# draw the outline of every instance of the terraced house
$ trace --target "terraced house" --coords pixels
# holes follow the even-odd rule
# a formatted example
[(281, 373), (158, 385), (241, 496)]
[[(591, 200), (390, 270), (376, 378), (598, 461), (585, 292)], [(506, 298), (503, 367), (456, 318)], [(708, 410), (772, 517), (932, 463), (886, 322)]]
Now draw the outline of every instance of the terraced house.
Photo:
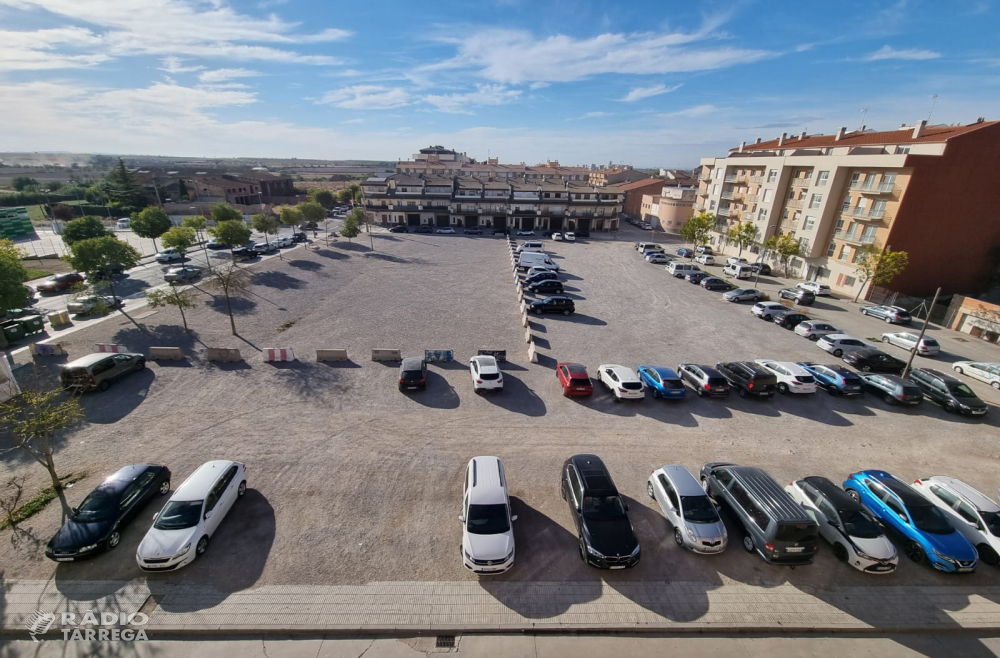
[(834, 135), (783, 135), (773, 140), (742, 144), (723, 158), (702, 158), (695, 212), (713, 212), (719, 221), (712, 242), (725, 253), (737, 253), (727, 242), (724, 234), (738, 222), (753, 221), (761, 244), (773, 235), (790, 234), (799, 241), (801, 256), (790, 261), (796, 276), (828, 284), (837, 292), (853, 296), (862, 284), (854, 267), (860, 250), (869, 245), (909, 252), (909, 267), (890, 284), (891, 289), (908, 295), (927, 296), (940, 285), (944, 292), (976, 293), (983, 290), (996, 267), (1000, 240), (1000, 216), (995, 199), (996, 172), (1000, 166), (1000, 122), (979, 120), (970, 125), (927, 125), (927, 121), (889, 131), (839, 129)]

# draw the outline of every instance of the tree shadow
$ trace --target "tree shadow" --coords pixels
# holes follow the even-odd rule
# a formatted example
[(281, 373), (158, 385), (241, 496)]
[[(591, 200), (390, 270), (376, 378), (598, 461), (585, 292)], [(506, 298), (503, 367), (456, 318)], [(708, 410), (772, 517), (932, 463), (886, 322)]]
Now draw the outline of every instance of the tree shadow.
[(426, 386), (425, 390), (409, 391), (401, 391), (400, 394), (417, 404), (433, 409), (454, 409), (460, 407), (460, 399), (456, 391), (442, 375), (428, 368), (426, 375)]
[(483, 398), (497, 406), (511, 412), (534, 417), (541, 416), (546, 413), (546, 405), (539, 396), (519, 379), (509, 374), (504, 378), (503, 390), (492, 392), (488, 391), (481, 394)]
[(302, 398), (318, 398), (333, 393), (339, 394), (348, 392), (349, 388), (339, 370), (327, 368), (321, 368), (319, 363), (296, 361), (286, 362), (264, 362), (264, 368), (270, 368), (281, 383)]
[[(234, 315), (245, 315), (250, 313), (258, 306), (255, 301), (242, 297), (230, 297), (230, 305)], [(225, 296), (210, 293), (210, 299), (205, 300), (205, 305), (221, 314), (228, 315), (228, 309)]]
[(402, 264), (410, 262), (408, 259), (393, 255), (380, 252), (372, 252), (370, 251), (362, 255), (367, 258)]
[(142, 370), (125, 375), (114, 380), (109, 388), (104, 392), (97, 391), (80, 396), (80, 403), (87, 421), (96, 424), (112, 424), (119, 421), (137, 408), (144, 401), (156, 375), (147, 367)]
[(115, 332), (112, 338), (112, 342), (126, 346), (127, 350), (148, 354), (150, 347), (158, 346), (179, 347), (189, 356), (193, 354), (195, 346), (205, 346), (196, 331), (185, 331), (182, 326), (162, 324), (154, 326), (147, 326), (143, 329), (130, 326)]
[(305, 282), (301, 279), (291, 276), (286, 273), (278, 271), (268, 271), (266, 272), (259, 272), (255, 274), (253, 283), (259, 285), (280, 290), (300, 289), (304, 287)]
[(371, 248), (360, 243), (338, 241), (334, 246), (339, 249), (343, 250), (359, 252), (370, 252)]
[(323, 248), (315, 251), (315, 254), (326, 258), (335, 259), (346, 259), (350, 257), (350, 255), (345, 253), (340, 252), (331, 250), (327, 248)]
[(287, 261), (288, 265), (295, 268), (307, 271), (311, 271), (314, 272), (322, 269), (322, 264), (313, 261), (297, 259)]

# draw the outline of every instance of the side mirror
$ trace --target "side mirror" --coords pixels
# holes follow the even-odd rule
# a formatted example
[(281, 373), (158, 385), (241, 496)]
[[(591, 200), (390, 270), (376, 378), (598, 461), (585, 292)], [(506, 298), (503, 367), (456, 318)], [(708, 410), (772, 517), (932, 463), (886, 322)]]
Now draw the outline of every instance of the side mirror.
[(213, 510), (208, 510), (210, 511), (205, 512), (204, 517), (205, 520), (207, 520), (211, 518), (213, 514)]
[(518, 517), (517, 515), (512, 515), (511, 517), (511, 521), (513, 522), (517, 521)]
[(576, 512), (579, 513), (581, 512), (581, 508), (580, 505), (575, 505), (574, 507)]
[(623, 504), (625, 511), (627, 511), (629, 510), (629, 506), (628, 504), (623, 502)]
[(678, 513), (678, 510), (675, 508), (670, 508), (670, 512), (676, 514)]
[(899, 514), (900, 519), (905, 523), (909, 523), (910, 522), (908, 516), (904, 514)]
[(158, 518), (159, 514), (159, 512), (156, 513), (155, 512), (152, 518), (154, 521)]
[(459, 520), (464, 523), (466, 519), (465, 519), (464, 515), (459, 515)]
[(838, 527), (838, 525), (835, 521), (831, 520), (828, 520), (827, 523), (832, 526), (834, 527)]

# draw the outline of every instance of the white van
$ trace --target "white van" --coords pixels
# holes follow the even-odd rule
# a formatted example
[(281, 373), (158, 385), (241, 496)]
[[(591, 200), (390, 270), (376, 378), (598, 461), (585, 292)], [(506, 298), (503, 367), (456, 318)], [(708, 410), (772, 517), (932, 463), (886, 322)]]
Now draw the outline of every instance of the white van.
[(682, 278), (692, 273), (701, 271), (701, 269), (695, 264), (674, 261), (666, 265), (667, 272), (678, 278)]
[(117, 229), (130, 229), (130, 218), (121, 218), (117, 220)]
[(516, 253), (520, 254), (526, 252), (543, 252), (543, 243), (540, 241), (526, 241), (517, 247)]
[(723, 273), (726, 275), (735, 277), (737, 279), (750, 279), (753, 275), (752, 267), (748, 264), (740, 264), (728, 263), (723, 269)]
[(663, 246), (657, 243), (651, 242), (637, 242), (634, 246), (639, 253), (643, 253), (647, 251), (654, 251), (663, 252), (664, 250)]
[(532, 267), (545, 267), (557, 271), (560, 269), (558, 265), (544, 253), (532, 252), (524, 252), (519, 255), (518, 266), (521, 270), (526, 270)]

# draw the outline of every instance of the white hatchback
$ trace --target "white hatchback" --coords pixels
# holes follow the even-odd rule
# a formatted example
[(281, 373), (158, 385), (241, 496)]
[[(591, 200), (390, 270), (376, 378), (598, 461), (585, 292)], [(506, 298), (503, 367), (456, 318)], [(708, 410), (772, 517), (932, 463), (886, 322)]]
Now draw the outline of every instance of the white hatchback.
[(831, 334), (820, 337), (816, 342), (816, 345), (827, 352), (838, 358), (842, 356), (844, 352), (861, 349), (875, 348), (876, 347), (858, 338), (845, 334)]
[(502, 390), (503, 386), (503, 378), (496, 361), (495, 357), (486, 355), (478, 355), (473, 357), (469, 361), (474, 390), (477, 393), (484, 390)]
[(154, 256), (155, 260), (160, 263), (183, 259), (183, 255), (176, 248), (168, 248), (161, 251)]
[(695, 261), (703, 265), (714, 265), (715, 261), (713, 256), (709, 254), (701, 254), (696, 257)]
[(551, 239), (554, 241), (562, 241), (563, 239), (563, 235), (558, 232), (554, 232), (556, 233), (552, 233)]
[(497, 574), (507, 571), (514, 563), (515, 544), (512, 523), (518, 519), (511, 512), (502, 461), (496, 456), (482, 456), (471, 459), (467, 466), (460, 519), (463, 525), (462, 548), (464, 567), (477, 574)]
[(754, 361), (776, 376), (778, 381), (777, 386), (779, 393), (811, 394), (816, 392), (817, 385), (814, 376), (796, 363), (792, 362), (785, 362), (763, 359), (758, 359)]
[(563, 236), (564, 241), (569, 241), (571, 242), (576, 240), (576, 238), (575, 233), (571, 232), (566, 232)]
[(817, 283), (812, 281), (801, 282), (796, 285), (796, 288), (812, 292), (817, 296), (832, 296), (832, 291), (829, 285)]
[(913, 486), (924, 494), (926, 498), (945, 511), (954, 527), (975, 546), (982, 561), (991, 565), (1000, 565), (1000, 505), (985, 495), (962, 481), (946, 476), (933, 476), (916, 480)]
[(917, 354), (924, 356), (937, 356), (940, 352), (940, 346), (938, 342), (932, 338), (928, 337), (920, 338), (918, 335), (907, 332), (889, 332), (881, 334), (881, 341), (904, 349), (908, 351), (913, 351), (914, 347), (917, 347)]
[(246, 467), (242, 463), (226, 460), (217, 460), (204, 463), (179, 486), (161, 511), (154, 516), (154, 523), (141, 542), (136, 553), (137, 564), (144, 571), (166, 571), (178, 569), (188, 564), (207, 550), (210, 538), (217, 529), (236, 500), (244, 496), (246, 489)]
[(791, 310), (790, 307), (774, 302), (757, 302), (751, 309), (752, 314), (767, 321), (772, 321), (775, 316), (786, 313)]
[(291, 236), (276, 236), (272, 242), (273, 245), (280, 248), (293, 246), (293, 242)]
[(611, 392), (615, 402), (619, 402), (624, 399), (645, 399), (645, 392), (642, 382), (635, 371), (627, 367), (614, 364), (603, 364), (598, 367), (598, 381), (604, 385)]

